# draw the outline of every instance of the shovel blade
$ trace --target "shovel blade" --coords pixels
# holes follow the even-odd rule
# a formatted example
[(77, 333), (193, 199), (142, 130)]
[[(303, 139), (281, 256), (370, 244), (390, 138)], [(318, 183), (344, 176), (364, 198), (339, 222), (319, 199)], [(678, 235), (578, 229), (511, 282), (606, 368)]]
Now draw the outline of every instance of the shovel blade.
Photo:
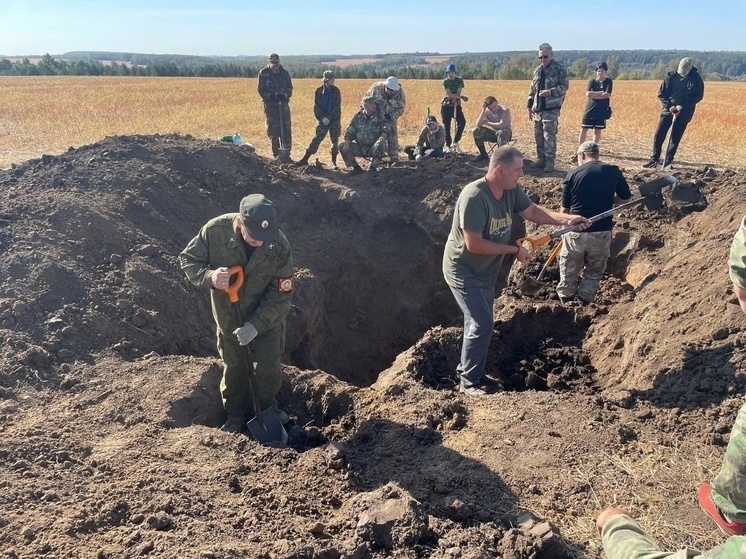
[(268, 408), (258, 416), (251, 419), (246, 424), (251, 436), (258, 442), (262, 444), (266, 444), (274, 442), (279, 442), (283, 444), (287, 444), (288, 438), (288, 434), (274, 409)]
[(532, 296), (538, 294), (547, 284), (537, 280), (533, 278), (527, 278), (519, 285), (519, 289), (522, 294)]
[(666, 175), (647, 182), (639, 186), (639, 194), (644, 197), (653, 196), (661, 192), (664, 187), (676, 184), (679, 180), (672, 175)]

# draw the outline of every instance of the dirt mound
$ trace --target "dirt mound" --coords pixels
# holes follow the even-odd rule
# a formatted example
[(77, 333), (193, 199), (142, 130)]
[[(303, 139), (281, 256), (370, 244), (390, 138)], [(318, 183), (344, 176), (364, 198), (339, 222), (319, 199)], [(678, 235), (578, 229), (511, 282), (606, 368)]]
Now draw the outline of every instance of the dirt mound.
[[(725, 272), (726, 251), (742, 214), (746, 180), (726, 169), (686, 169), (655, 211), (640, 206), (617, 215), (614, 254), (596, 302), (589, 306), (561, 306), (552, 292), (557, 270), (549, 268), (548, 286), (532, 298), (520, 294), (520, 280), (536, 276), (549, 248), (543, 248), (529, 265), (517, 268), (500, 301), (489, 363), (494, 392), (486, 398), (466, 401), (453, 390), (460, 347), (460, 314), (439, 272), (442, 250), (460, 187), (484, 174), (461, 158), (386, 168), (374, 176), (354, 177), (312, 166), (301, 170), (262, 159), (244, 148), (175, 136), (118, 137), (0, 171), (0, 433), (0, 457), (8, 466), (0, 476), (0, 550), (10, 557), (309, 557), (599, 557), (592, 524), (598, 509), (618, 501), (652, 518), (674, 515), (681, 526), (696, 527), (700, 545), (718, 539), (692, 505), (693, 484), (716, 468), (745, 385), (743, 323)], [(236, 208), (241, 196), (259, 191), (276, 202), (284, 229), (293, 246), (298, 282), (288, 328), (281, 404), (292, 418), (288, 448), (261, 447), (249, 439), (217, 431), (224, 418), (217, 387), (220, 374), (207, 295), (187, 284), (176, 256), (207, 219)], [(559, 207), (562, 174), (526, 177), (522, 184), (550, 207)], [(641, 183), (653, 175), (629, 171), (630, 182)], [(658, 536), (665, 542), (680, 537), (674, 528)], [(690, 456), (707, 457), (692, 471)]]

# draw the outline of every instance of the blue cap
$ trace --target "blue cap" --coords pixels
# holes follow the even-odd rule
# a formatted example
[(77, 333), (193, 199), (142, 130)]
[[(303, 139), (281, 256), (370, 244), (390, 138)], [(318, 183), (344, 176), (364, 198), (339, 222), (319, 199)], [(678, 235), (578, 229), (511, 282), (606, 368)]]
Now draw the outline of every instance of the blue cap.
[(446, 69), (446, 73), (451, 72), (456, 72), (456, 69), (455, 64), (451, 63), (447, 65)]

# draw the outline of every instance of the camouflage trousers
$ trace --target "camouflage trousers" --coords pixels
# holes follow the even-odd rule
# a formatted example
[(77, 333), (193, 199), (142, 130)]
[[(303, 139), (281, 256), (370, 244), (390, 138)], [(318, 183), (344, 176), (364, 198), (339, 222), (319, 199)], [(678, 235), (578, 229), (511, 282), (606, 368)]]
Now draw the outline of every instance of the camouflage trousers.
[(392, 119), (388, 124), (388, 131), (389, 131), (386, 151), (391, 161), (398, 161), (399, 159), (398, 125), (396, 119)]
[[(610, 249), (612, 237), (612, 231), (601, 231), (597, 232), (584, 233), (571, 232), (563, 236), (563, 245), (559, 255), (560, 280), (556, 289), (559, 296), (565, 298), (571, 298), (576, 295), (586, 302), (593, 300), (599, 288), (601, 278), (606, 269), (607, 262), (610, 255)], [(583, 278), (577, 282), (582, 271)]]
[(480, 153), (484, 152), (486, 153), (484, 146), (486, 142), (496, 143), (498, 147), (508, 143), (512, 137), (512, 131), (509, 129), (502, 129), (497, 131), (482, 127), (475, 127), (472, 131), (474, 142)]
[(712, 500), (720, 510), (737, 522), (746, 522), (746, 401), (738, 413), (733, 427), (720, 471), (713, 481)]
[(328, 133), (331, 144), (331, 153), (334, 158), (338, 152), (338, 143), (341, 131), (341, 125), (340, 121), (331, 121), (329, 125), (325, 125), (321, 122), (319, 122), (316, 128), (315, 135), (310, 144), (307, 151), (310, 156), (316, 153), (321, 143)]
[(746, 536), (733, 536), (727, 539), (724, 544), (704, 552), (688, 547), (672, 552), (662, 551), (658, 545), (640, 526), (636, 521), (625, 515), (617, 515), (608, 520), (604, 526), (602, 533), (603, 546), (608, 559), (741, 559), (746, 557)]
[(556, 156), (558, 124), (558, 120), (560, 115), (560, 109), (553, 109), (534, 113), (533, 117), (534, 121), (534, 132), (537, 156), (539, 161), (544, 161), (548, 163), (554, 163)]
[(264, 103), (265, 121), (266, 132), (271, 142), (272, 154), (277, 157), (282, 140), (282, 146), (288, 149), (288, 153), (292, 146), (291, 115), (289, 106), (285, 103)]
[(387, 147), (387, 143), (384, 139), (380, 138), (371, 146), (363, 146), (354, 141), (349, 142), (349, 148), (345, 150), (345, 144), (341, 145), (340, 152), (347, 167), (351, 168), (357, 165), (356, 157), (365, 157), (380, 160), (386, 152)]
[[(234, 334), (225, 335), (218, 333), (218, 351), (224, 364), (220, 390), (224, 407), (229, 419), (238, 418), (247, 421), (253, 417), (252, 397), (247, 366), (247, 346), (240, 346)], [(282, 369), (281, 360), (285, 342), (285, 327), (282, 323), (259, 335), (249, 344), (248, 349), (251, 353), (250, 366), (254, 368), (254, 362), (260, 402), (263, 410), (277, 405), (275, 398), (280, 389), (282, 380)]]

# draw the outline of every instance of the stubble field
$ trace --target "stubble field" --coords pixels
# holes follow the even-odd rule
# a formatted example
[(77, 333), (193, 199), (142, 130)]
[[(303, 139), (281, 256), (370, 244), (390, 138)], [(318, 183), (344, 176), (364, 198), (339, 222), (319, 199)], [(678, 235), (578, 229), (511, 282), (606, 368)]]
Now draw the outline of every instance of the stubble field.
[[(212, 138), (236, 132), (255, 146), (260, 155), (271, 155), (264, 128), (264, 115), (254, 79), (67, 77), (0, 77), (0, 168), (48, 153), (55, 154), (114, 135), (169, 133), (189, 134), (197, 138)], [(746, 94), (746, 83), (707, 82), (705, 96), (688, 128), (677, 158), (679, 163), (701, 164), (726, 161), (733, 167), (746, 166), (746, 107), (738, 101)], [(648, 156), (659, 109), (657, 94), (659, 83), (651, 81), (616, 81), (612, 102), (614, 114), (602, 139), (603, 153), (642, 161)], [(467, 81), (464, 92), (470, 99), (465, 108), (469, 129), (477, 116), (484, 96), (494, 95), (512, 110), (517, 146), (530, 157), (533, 153), (533, 133), (524, 108), (528, 89), (528, 81)], [(439, 80), (402, 80), (407, 99), (407, 111), (399, 122), (401, 145), (414, 142), (424, 121), (428, 107), (438, 118), (442, 88)], [(314, 133), (313, 92), (322, 82), (314, 79), (295, 79), (291, 105), (293, 124), (293, 153), (297, 158), (303, 153)], [(560, 118), (559, 157), (566, 160), (576, 145), (585, 97), (586, 80), (573, 80)], [(373, 80), (337, 80), (343, 96), (343, 130), (359, 106), (359, 101)], [(323, 161), (329, 161), (328, 142), (323, 143), (317, 156)], [(476, 151), (468, 131), (462, 143), (466, 151)]]

